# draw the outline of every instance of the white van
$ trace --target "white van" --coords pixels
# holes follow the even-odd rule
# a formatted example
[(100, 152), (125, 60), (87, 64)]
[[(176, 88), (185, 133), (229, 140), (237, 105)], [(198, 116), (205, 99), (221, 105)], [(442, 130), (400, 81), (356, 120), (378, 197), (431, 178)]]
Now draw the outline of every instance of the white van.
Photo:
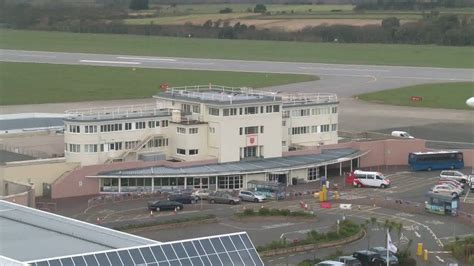
[(391, 182), (390, 180), (385, 177), (382, 173), (376, 172), (367, 171), (355, 170), (352, 175), (353, 179), (353, 185), (359, 187), (375, 187), (386, 188), (390, 186)]
[(391, 135), (395, 137), (404, 138), (413, 139), (415, 138), (408, 133), (403, 131), (392, 131)]

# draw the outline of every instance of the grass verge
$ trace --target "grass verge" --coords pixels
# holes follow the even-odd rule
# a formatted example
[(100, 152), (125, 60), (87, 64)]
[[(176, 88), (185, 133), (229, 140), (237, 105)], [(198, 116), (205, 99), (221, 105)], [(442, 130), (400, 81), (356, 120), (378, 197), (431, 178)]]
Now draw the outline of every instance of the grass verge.
[(149, 222), (142, 223), (128, 224), (124, 226), (119, 226), (113, 228), (116, 230), (125, 231), (135, 229), (145, 228), (148, 227), (164, 225), (175, 224), (186, 223), (191, 222), (195, 222), (213, 219), (217, 218), (216, 217), (216, 216), (212, 214), (205, 214), (207, 215), (202, 215), (194, 216), (186, 218), (177, 218), (163, 221), (159, 220), (157, 220)]
[(343, 239), (349, 237), (353, 236), (359, 233), (361, 229), (359, 225), (349, 220), (345, 220), (339, 223), (339, 231), (332, 231), (325, 233), (320, 233), (315, 230), (308, 232), (306, 238), (296, 242), (289, 242), (285, 239), (273, 241), (265, 246), (261, 246), (257, 247), (257, 251), (260, 252), (278, 249), (287, 248), (305, 245), (312, 244), (320, 244)]
[(201, 58), (215, 58), (245, 60), (259, 60), (297, 62), (316, 62), (341, 64), (346, 63), (357, 64), (395, 65), (445, 67), (474, 68), (474, 60), (472, 60), (473, 47), (453, 47), (429, 45), (368, 44), (316, 43), (268, 41), (233, 40), (158, 37), (108, 34), (81, 34), (73, 33), (9, 30), (1, 30), (0, 48), (7, 49), (95, 53), (142, 55)]
[[(359, 95), (358, 98), (362, 100), (384, 104), (405, 106), (438, 108), (457, 109), (470, 109), (465, 103), (467, 99), (474, 96), (474, 82), (462, 82), (460, 83), (450, 83), (428, 84), (418, 85), (388, 90), (381, 91)], [(412, 96), (422, 97), (421, 101), (411, 101)]]
[(161, 83), (167, 83), (171, 86), (202, 85), (211, 83), (228, 86), (241, 86), (258, 88), (277, 85), (316, 80), (318, 77), (307, 75), (275, 74), (185, 70), (151, 69), (124, 67), (110, 67), (88, 66), (0, 62), (0, 105), (29, 104), (99, 100), (125, 99), (136, 98), (148, 98), (157, 93)]
[(313, 214), (302, 211), (295, 211), (291, 212), (290, 210), (286, 209), (278, 209), (260, 208), (257, 212), (253, 209), (246, 209), (242, 212), (238, 212), (234, 214), (236, 217), (241, 218), (251, 217), (264, 216), (274, 216), (295, 217), (315, 217), (315, 215)]

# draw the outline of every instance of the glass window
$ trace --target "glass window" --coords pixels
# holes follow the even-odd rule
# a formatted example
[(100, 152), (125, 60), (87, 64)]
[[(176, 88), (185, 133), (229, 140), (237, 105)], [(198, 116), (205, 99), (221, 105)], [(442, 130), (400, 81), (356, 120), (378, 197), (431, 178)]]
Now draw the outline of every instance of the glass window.
[(209, 108), (209, 115), (217, 116), (221, 115), (219, 113), (219, 109), (217, 108)]

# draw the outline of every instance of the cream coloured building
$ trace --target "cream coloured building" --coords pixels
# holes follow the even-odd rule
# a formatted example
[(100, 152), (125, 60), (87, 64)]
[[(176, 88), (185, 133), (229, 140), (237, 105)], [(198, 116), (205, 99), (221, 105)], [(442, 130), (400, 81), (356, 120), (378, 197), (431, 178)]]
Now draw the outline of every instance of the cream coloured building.
[(77, 162), (83, 165), (100, 164), (114, 161), (143, 160), (157, 160), (161, 159), (187, 161), (217, 159), (219, 163), (232, 162), (257, 158), (274, 158), (281, 157), (283, 152), (311, 146), (337, 143), (337, 110), (338, 102), (336, 94), (281, 94), (254, 90), (247, 88), (232, 88), (212, 85), (170, 88), (155, 95), (156, 105), (139, 105), (76, 110), (68, 111), (68, 117), (64, 119), (65, 125), (65, 156), (67, 162)]

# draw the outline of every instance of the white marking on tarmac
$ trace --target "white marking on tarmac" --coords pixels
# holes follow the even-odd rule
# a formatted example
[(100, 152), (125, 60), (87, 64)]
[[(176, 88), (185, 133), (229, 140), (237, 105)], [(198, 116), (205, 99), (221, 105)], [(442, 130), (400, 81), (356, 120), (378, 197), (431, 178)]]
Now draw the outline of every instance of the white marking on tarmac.
[(168, 58), (155, 58), (137, 57), (117, 57), (117, 59), (135, 60), (141, 60), (158, 61), (168, 61), (173, 62), (177, 61), (176, 59)]
[(295, 224), (293, 223), (282, 223), (280, 224), (276, 224), (264, 226), (262, 226), (262, 228), (267, 229), (272, 229), (277, 228), (290, 226)]
[(470, 192), (470, 189), (469, 189), (465, 196), (463, 200), (463, 202), (466, 202), (468, 196)]
[(134, 62), (118, 61), (110, 61), (92, 60), (79, 60), (79, 62), (86, 63), (96, 63), (113, 64), (126, 64), (135, 65), (139, 65), (142, 63), (138, 62)]
[(55, 58), (58, 56), (50, 55), (43, 55), (27, 54), (19, 54), (16, 56), (29, 57), (35, 57), (50, 58)]
[(442, 263), (445, 263), (443, 262), (445, 261), (438, 256), (434, 256)]
[(372, 69), (365, 69), (347, 68), (333, 68), (315, 67), (298, 67), (301, 69), (307, 69), (322, 70), (339, 71), (362, 71), (379, 72), (390, 72), (390, 70)]
[(421, 238), (421, 235), (416, 231), (414, 232), (417, 237), (420, 238)]

